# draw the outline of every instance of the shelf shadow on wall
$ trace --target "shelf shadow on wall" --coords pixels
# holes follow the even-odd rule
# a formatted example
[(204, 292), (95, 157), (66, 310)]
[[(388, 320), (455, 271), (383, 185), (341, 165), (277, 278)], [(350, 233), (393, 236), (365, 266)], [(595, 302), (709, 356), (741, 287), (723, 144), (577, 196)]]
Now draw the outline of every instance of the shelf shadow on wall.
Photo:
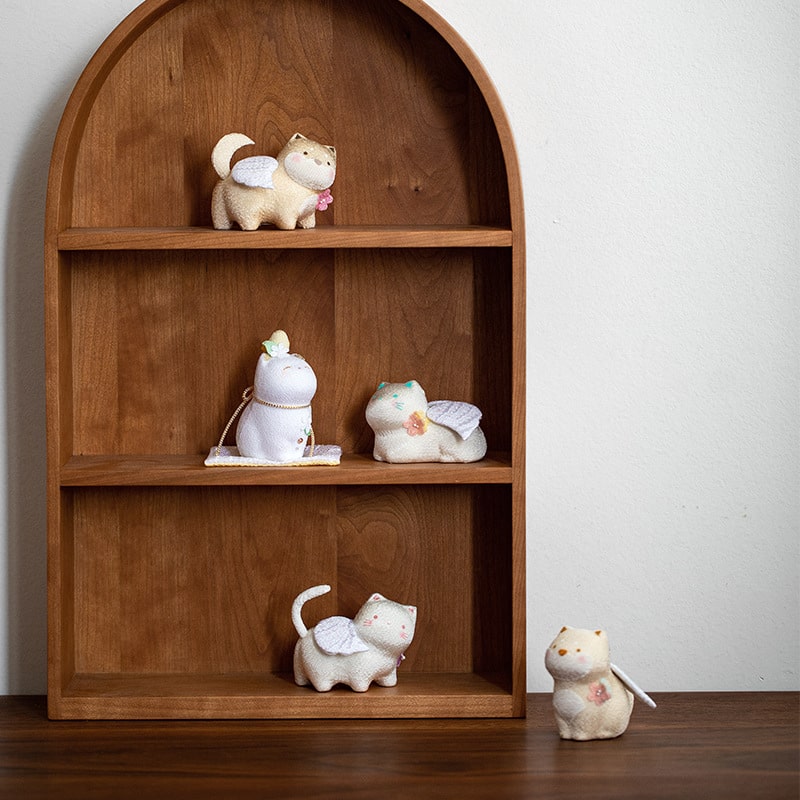
[(31, 114), (31, 127), (15, 169), (9, 190), (4, 283), (4, 360), (6, 447), (5, 453), (6, 487), (5, 539), (6, 574), (0, 578), (4, 586), (7, 614), (0, 623), (5, 629), (5, 663), (0, 663), (0, 675), (7, 675), (7, 694), (43, 694), (46, 690), (47, 643), (45, 365), (44, 320), (44, 220), (48, 170), (56, 130), (72, 85), (66, 81), (63, 86), (55, 88), (40, 112)]

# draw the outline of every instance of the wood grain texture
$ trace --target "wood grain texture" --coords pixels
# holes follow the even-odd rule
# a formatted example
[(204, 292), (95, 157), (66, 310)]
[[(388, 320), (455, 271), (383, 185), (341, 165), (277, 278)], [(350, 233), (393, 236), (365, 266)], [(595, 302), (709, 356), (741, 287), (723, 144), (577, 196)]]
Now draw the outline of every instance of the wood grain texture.
[(219, 231), (204, 227), (70, 228), (57, 235), (59, 250), (198, 250), (221, 249), (229, 250), (250, 249), (318, 249), (456, 247), (511, 247), (513, 235), (509, 228), (480, 225), (426, 225), (368, 225), (326, 226), (305, 230), (284, 231), (264, 228), (257, 231)]
[(429, 485), (510, 483), (512, 479), (511, 455), (491, 452), (479, 462), (464, 464), (382, 464), (374, 460), (370, 454), (344, 454), (338, 466), (278, 467), (263, 468), (245, 467), (207, 468), (203, 463), (203, 456), (168, 455), (140, 456), (123, 455), (75, 456), (68, 461), (60, 472), (61, 486), (171, 486), (274, 485), (391, 485), (424, 484)]
[[(351, 251), (337, 251), (336, 319), (337, 323), (337, 406), (345, 412), (340, 416), (338, 437), (346, 451), (371, 452), (374, 437), (363, 415), (371, 395), (380, 382), (403, 382), (416, 379), (425, 390), (429, 401), (440, 399), (474, 401), (472, 335), (475, 313), (471, 251), (409, 250), (380, 250), (367, 263)], [(488, 416), (494, 409), (483, 409)]]
[[(178, 5), (148, 29), (123, 53), (98, 91), (76, 158), (73, 224), (80, 226), (208, 225), (211, 219), (207, 199), (216, 179), (208, 157), (215, 142), (225, 133), (238, 130), (256, 140), (258, 149), (248, 148), (239, 155), (275, 154), (296, 130), (337, 148), (339, 167), (332, 210), (320, 215), (320, 224), (405, 224), (477, 222), (478, 206), (494, 220), (506, 204), (475, 203), (474, 163), (471, 155), (482, 151), (476, 142), (470, 147), (470, 115), (487, 117), (483, 96), (473, 91), (471, 74), (439, 33), (400, 3), (373, 4), (365, 0), (350, 0), (346, 5), (316, 0), (208, 0)], [(475, 130), (483, 145), (485, 134), (476, 123)]]
[[(45, 256), (48, 413), (49, 711), (55, 717), (521, 716), (525, 713), (524, 324), (524, 242), (521, 186), (510, 130), (490, 80), (459, 36), (420, 0), (147, 0), (110, 35), (85, 70), (66, 108), (54, 147), (48, 196)], [(296, 592), (321, 581), (334, 583), (335, 592), (314, 604), (314, 614), (351, 613), (375, 590), (421, 606), (426, 624), (407, 660), (408, 685), (363, 702), (340, 690), (325, 699), (294, 686), (289, 676), (293, 634), (287, 611)], [(334, 204), (310, 231), (211, 231), (212, 148), (220, 136), (235, 129), (258, 142), (235, 156), (276, 152), (296, 130), (337, 147), (339, 165)], [(281, 327), (318, 374), (313, 423), (317, 442), (343, 446), (342, 465), (336, 468), (208, 469), (201, 464), (252, 380), (260, 342)], [(392, 465), (375, 463), (364, 408), (378, 381), (419, 379), (432, 399), (472, 400), (483, 410), (491, 453), (478, 464)]]
[[(81, 673), (220, 673), (290, 671), (292, 652), (296, 637), (290, 618), (291, 603), (298, 592), (336, 574), (333, 488), (254, 487), (198, 490), (175, 489), (81, 490), (75, 494), (75, 580), (76, 672)], [(335, 598), (320, 599), (316, 609), (324, 616), (335, 614)]]
[(182, 252), (135, 251), (122, 261), (114, 254), (102, 251), (73, 254), (73, 355), (75, 383), (74, 453), (83, 454), (205, 454), (216, 444), (244, 389), (252, 384), (262, 342), (278, 327), (288, 331), (293, 351), (304, 354), (315, 369), (319, 384), (314, 421), (319, 443), (333, 442), (334, 420), (327, 387), (333, 386), (333, 366), (330, 351), (332, 272), (326, 251), (240, 252), (233, 264), (220, 250), (207, 254), (200, 266)]
[(43, 697), (9, 697), (0, 699), (0, 795), (11, 797), (74, 799), (160, 797), (229, 798), (371, 798), (375, 797), (552, 798), (600, 797), (627, 800), (694, 800), (797, 800), (800, 775), (797, 693), (656, 693), (657, 711), (636, 706), (627, 732), (619, 739), (587, 743), (565, 742), (557, 738), (549, 694), (529, 695), (530, 714), (526, 720), (372, 720), (189, 722), (47, 722)]

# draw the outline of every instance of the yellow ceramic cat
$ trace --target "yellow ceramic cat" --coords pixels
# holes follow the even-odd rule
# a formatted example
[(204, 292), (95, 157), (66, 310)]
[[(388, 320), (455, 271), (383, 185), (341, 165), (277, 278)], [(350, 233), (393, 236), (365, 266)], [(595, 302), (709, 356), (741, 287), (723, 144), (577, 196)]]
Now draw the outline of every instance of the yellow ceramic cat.
[(336, 176), (336, 152), (334, 147), (317, 143), (298, 133), (294, 134), (276, 158), (269, 156), (258, 156), (242, 159), (231, 169), (230, 163), (235, 150), (255, 142), (243, 134), (231, 133), (221, 138), (212, 152), (212, 163), (220, 179), (214, 190), (212, 198), (212, 221), (215, 229), (228, 230), (235, 222), (244, 230), (255, 230), (264, 224), (271, 224), (281, 229), (314, 228), (316, 223), (315, 212), (325, 210), (332, 200), (329, 189)]

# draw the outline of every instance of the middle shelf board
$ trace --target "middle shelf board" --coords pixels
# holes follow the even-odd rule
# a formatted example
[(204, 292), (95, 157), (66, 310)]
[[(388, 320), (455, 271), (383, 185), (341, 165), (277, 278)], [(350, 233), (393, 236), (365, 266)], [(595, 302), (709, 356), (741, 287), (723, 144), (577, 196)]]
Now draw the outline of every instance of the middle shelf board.
[(369, 454), (345, 454), (338, 466), (232, 467), (208, 467), (203, 464), (204, 457), (199, 455), (77, 455), (71, 457), (60, 471), (61, 487), (120, 486), (198, 486), (295, 485), (388, 485), (411, 484), (511, 484), (513, 473), (510, 454), (490, 452), (483, 460), (472, 463), (436, 463), (388, 464), (375, 461)]
[(372, 248), (511, 247), (514, 239), (512, 229), (477, 225), (451, 226), (446, 225), (416, 226), (338, 226), (329, 225), (307, 230), (281, 230), (265, 228), (254, 231), (222, 231), (204, 227), (168, 228), (70, 228), (58, 234), (58, 248), (63, 251), (90, 250), (298, 249), (353, 248)]

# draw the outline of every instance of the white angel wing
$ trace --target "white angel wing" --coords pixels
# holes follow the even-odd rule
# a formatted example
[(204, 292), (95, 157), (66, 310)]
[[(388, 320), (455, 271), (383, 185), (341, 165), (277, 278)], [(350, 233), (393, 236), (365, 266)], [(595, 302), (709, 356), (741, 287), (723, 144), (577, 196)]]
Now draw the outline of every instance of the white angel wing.
[(613, 663), (609, 665), (612, 671), (630, 690), (635, 696), (652, 708), (656, 708), (656, 703), (622, 670)]
[(234, 181), (247, 186), (268, 189), (274, 189), (273, 174), (278, 166), (278, 161), (270, 156), (255, 156), (243, 159), (236, 163), (231, 171), (231, 175)]
[(326, 653), (332, 655), (340, 654), (345, 655), (366, 651), (370, 649), (358, 635), (353, 620), (340, 616), (333, 616), (318, 623), (312, 631), (317, 645)]
[(469, 403), (457, 401), (433, 401), (428, 404), (427, 415), (430, 420), (440, 425), (450, 428), (460, 435), (465, 441), (478, 426), (483, 413), (475, 406)]

